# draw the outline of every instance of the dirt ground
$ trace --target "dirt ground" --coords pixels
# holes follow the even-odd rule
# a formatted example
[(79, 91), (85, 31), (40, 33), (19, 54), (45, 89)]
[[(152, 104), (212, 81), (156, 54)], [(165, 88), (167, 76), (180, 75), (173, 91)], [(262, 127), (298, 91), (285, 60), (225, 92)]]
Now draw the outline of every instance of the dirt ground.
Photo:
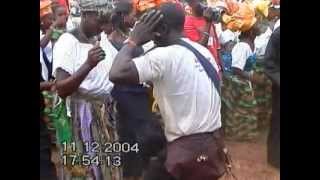
[[(230, 152), (233, 164), (233, 172), (238, 180), (280, 180), (280, 175), (279, 171), (268, 165), (267, 160), (267, 148), (266, 144), (267, 136), (267, 132), (263, 132), (259, 138), (254, 141), (250, 142), (244, 142), (226, 141), (226, 144)], [(58, 160), (57, 155), (58, 155), (55, 151), (52, 158), (55, 163)], [(228, 177), (224, 177), (220, 180), (235, 180)]]
[[(261, 136), (256, 140), (252, 142), (239, 142), (227, 141), (226, 144), (230, 152), (233, 163), (233, 172), (238, 180), (280, 180), (280, 172), (272, 167), (267, 163), (267, 148), (266, 144), (267, 138), (267, 132), (263, 132)], [(220, 180), (231, 180), (225, 177)]]

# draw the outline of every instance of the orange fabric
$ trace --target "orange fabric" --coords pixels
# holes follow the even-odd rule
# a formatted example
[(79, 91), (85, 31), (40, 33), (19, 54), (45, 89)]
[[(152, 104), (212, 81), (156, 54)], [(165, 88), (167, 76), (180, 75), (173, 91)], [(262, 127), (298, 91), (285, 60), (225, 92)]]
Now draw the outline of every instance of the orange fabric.
[(225, 2), (227, 6), (227, 10), (228, 12), (226, 13), (231, 14), (232, 14), (238, 11), (239, 9), (239, 3), (237, 1), (233, 0), (225, 0)]
[(40, 2), (40, 17), (42, 17), (48, 14), (52, 13), (51, 6), (51, 1), (49, 0), (43, 0), (41, 1)]
[[(233, 13), (223, 15), (222, 19), (225, 24), (227, 28), (233, 31), (243, 31), (241, 32), (247, 31), (255, 24), (257, 20), (255, 16), (255, 10), (253, 5), (246, 1), (242, 3), (238, 3), (238, 8), (234, 8), (234, 9), (230, 10), (230, 12), (234, 11), (236, 9), (239, 9)], [(236, 6), (231, 5), (234, 7)]]
[(134, 8), (139, 12), (143, 12), (149, 9), (160, 6), (163, 3), (170, 2), (174, 2), (176, 3), (180, 1), (176, 0), (133, 0)]

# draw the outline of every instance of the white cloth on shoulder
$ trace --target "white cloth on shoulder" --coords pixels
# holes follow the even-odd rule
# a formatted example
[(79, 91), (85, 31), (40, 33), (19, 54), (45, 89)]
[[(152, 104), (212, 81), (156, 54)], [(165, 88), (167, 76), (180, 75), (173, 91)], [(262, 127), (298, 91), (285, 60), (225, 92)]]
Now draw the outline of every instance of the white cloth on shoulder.
[(237, 69), (243, 70), (246, 64), (247, 59), (252, 55), (253, 55), (253, 53), (249, 45), (250, 44), (248, 44), (244, 42), (240, 42), (236, 44), (232, 50), (232, 67), (239, 68)]
[(228, 29), (222, 32), (221, 33), (219, 37), (220, 44), (223, 45), (229, 42), (230, 41), (235, 41), (236, 39), (236, 34), (230, 30)]

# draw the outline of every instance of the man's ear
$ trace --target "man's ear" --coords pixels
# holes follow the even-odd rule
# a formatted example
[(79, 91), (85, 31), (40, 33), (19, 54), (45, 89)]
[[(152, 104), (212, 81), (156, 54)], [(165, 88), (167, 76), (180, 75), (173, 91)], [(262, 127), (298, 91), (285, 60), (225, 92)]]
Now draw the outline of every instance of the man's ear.
[(165, 24), (160, 24), (155, 28), (155, 32), (161, 35), (167, 34), (169, 30), (168, 26)]

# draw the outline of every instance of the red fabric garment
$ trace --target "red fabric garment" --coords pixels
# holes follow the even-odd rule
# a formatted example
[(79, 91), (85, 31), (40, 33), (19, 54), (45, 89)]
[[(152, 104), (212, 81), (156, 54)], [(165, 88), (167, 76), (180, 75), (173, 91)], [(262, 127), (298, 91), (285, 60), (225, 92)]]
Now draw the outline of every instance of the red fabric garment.
[(69, 1), (67, 0), (57, 0), (60, 5), (64, 6), (67, 10), (69, 13)]
[[(185, 20), (184, 29), (184, 35), (191, 40), (196, 42), (200, 40), (201, 39), (203, 30), (206, 24), (206, 22), (204, 18), (202, 17), (186, 16)], [(210, 36), (213, 41), (212, 43), (208, 42), (208, 46), (207, 47), (214, 57), (220, 69), (220, 71), (222, 70), (221, 68), (222, 66), (220, 58), (219, 59), (218, 49), (220, 49), (220, 45), (216, 32), (215, 25), (214, 27), (213, 23), (210, 29)]]

